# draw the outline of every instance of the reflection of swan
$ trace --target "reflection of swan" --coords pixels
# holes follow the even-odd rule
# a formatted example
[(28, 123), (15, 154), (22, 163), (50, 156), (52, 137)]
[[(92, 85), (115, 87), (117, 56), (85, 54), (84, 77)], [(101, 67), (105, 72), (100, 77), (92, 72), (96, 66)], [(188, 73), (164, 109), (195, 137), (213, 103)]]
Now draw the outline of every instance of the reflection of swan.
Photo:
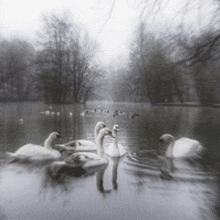
[(113, 162), (112, 175), (112, 181), (113, 189), (116, 190), (118, 189), (117, 178), (118, 170), (118, 166), (120, 159), (121, 158), (112, 158)]
[(124, 156), (126, 152), (121, 144), (118, 144), (118, 137), (117, 132), (120, 131), (118, 125), (114, 125), (112, 130), (112, 134), (114, 137), (113, 143), (111, 143), (105, 151), (105, 152), (108, 156), (115, 157), (119, 157)]
[(54, 142), (62, 137), (56, 132), (52, 132), (45, 141), (44, 143), (44, 147), (43, 147), (39, 145), (31, 144), (27, 144), (19, 148), (15, 153), (7, 152), (5, 153), (14, 159), (10, 162), (19, 161), (28, 161), (26, 162), (36, 161), (55, 160), (60, 158), (61, 156), (60, 152), (57, 152), (59, 151), (53, 149)]
[(103, 182), (103, 178), (106, 168), (106, 167), (104, 168), (99, 170), (96, 174), (96, 184), (98, 191), (104, 195), (111, 192), (111, 190), (109, 189), (106, 190), (104, 187)]
[(106, 127), (105, 123), (100, 121), (100, 122), (97, 123), (94, 130), (95, 142), (95, 143), (91, 141), (83, 139), (75, 140), (68, 142), (64, 144), (58, 145), (62, 148), (63, 147), (65, 151), (65, 148), (67, 148), (67, 150), (70, 150), (69, 146), (70, 147), (74, 149), (74, 151), (96, 151), (97, 149), (97, 137), (99, 133), (99, 132), (102, 128)]
[(168, 146), (166, 151), (165, 156), (169, 158), (186, 158), (199, 157), (199, 154), (203, 151), (203, 147), (202, 146), (197, 140), (186, 138), (182, 138), (175, 140), (173, 136), (169, 134), (163, 134), (159, 140), (161, 146), (162, 145)]
[[(107, 168), (107, 167), (104, 168), (99, 170), (96, 175), (96, 184), (98, 191), (102, 193), (105, 197), (105, 194), (109, 193), (113, 190), (109, 189), (105, 189), (104, 187), (103, 180), (104, 174)], [(117, 176), (118, 168), (119, 160), (120, 162), (121, 158), (111, 158), (112, 163), (113, 161), (112, 168), (112, 185), (114, 190), (117, 190), (118, 187), (117, 182)]]
[(78, 167), (82, 167), (85, 171), (89, 171), (90, 169), (95, 167), (99, 167), (108, 163), (108, 159), (104, 157), (104, 150), (103, 145), (104, 137), (107, 135), (112, 135), (112, 132), (107, 128), (103, 128), (99, 133), (99, 134), (97, 138), (97, 155), (96, 153), (86, 152), (80, 152), (74, 153), (68, 157), (63, 161), (59, 161), (54, 162), (50, 165), (50, 169), (52, 173), (52, 175), (56, 176), (63, 172), (68, 171), (72, 169), (73, 171)]
[(168, 158), (164, 157), (164, 158), (161, 157), (160, 159), (161, 163), (159, 169), (161, 173), (160, 177), (163, 179), (172, 180), (173, 178), (172, 174), (170, 173), (173, 173), (174, 169), (173, 158)]

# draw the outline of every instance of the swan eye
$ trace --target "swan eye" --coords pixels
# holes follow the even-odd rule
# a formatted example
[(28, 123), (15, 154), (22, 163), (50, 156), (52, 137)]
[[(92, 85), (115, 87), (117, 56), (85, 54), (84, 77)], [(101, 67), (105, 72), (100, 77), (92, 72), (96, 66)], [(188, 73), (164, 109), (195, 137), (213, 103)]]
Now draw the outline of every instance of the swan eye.
[(58, 134), (55, 136), (60, 139), (62, 137)]

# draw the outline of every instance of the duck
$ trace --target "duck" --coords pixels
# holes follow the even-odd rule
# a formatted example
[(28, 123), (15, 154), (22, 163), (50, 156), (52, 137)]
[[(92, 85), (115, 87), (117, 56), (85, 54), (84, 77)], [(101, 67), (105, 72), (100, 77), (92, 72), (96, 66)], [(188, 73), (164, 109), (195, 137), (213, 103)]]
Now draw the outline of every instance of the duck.
[(163, 134), (159, 139), (159, 145), (167, 147), (165, 154), (166, 157), (169, 158), (200, 158), (204, 150), (204, 149), (200, 142), (194, 139), (192, 139), (185, 137), (180, 138), (176, 140), (175, 139), (171, 134)]
[(105, 154), (111, 157), (121, 157), (125, 155), (126, 151), (125, 151), (123, 146), (122, 145), (118, 143), (118, 134), (116, 134), (120, 131), (119, 126), (120, 125), (114, 125), (112, 129), (112, 136), (114, 137), (113, 142), (114, 143), (111, 143), (105, 151)]
[(69, 116), (72, 117), (73, 115), (73, 113), (71, 112), (69, 112)]
[(106, 127), (106, 124), (104, 122), (100, 121), (98, 122), (97, 122), (94, 129), (95, 143), (92, 141), (83, 139), (73, 140), (63, 144), (55, 145), (61, 148), (69, 150), (71, 149), (77, 152), (82, 151), (96, 151), (97, 149), (97, 137), (99, 133), (99, 132), (102, 128)]
[(80, 115), (83, 117), (85, 117), (88, 112), (88, 110), (84, 110)]
[(53, 146), (57, 140), (60, 140), (61, 138), (60, 134), (57, 132), (52, 132), (52, 134), (51, 132), (46, 140), (45, 139), (44, 146), (33, 144), (27, 144), (21, 147), (14, 152), (15, 153), (10, 152), (6, 152), (6, 155), (10, 157), (11, 158), (12, 158), (11, 164), (13, 162), (30, 162), (39, 161), (56, 160), (61, 158), (61, 153), (53, 148)]
[(58, 176), (63, 172), (70, 172), (71, 169), (74, 173), (75, 168), (83, 168), (84, 171), (87, 172), (91, 169), (98, 168), (108, 164), (108, 159), (109, 158), (105, 157), (103, 144), (104, 140), (104, 137), (107, 135), (112, 136), (112, 132), (109, 128), (105, 127), (105, 128), (101, 129), (97, 137), (97, 153), (87, 152), (76, 152), (67, 157), (65, 160), (61, 161), (55, 161), (49, 165), (49, 169), (52, 176)]

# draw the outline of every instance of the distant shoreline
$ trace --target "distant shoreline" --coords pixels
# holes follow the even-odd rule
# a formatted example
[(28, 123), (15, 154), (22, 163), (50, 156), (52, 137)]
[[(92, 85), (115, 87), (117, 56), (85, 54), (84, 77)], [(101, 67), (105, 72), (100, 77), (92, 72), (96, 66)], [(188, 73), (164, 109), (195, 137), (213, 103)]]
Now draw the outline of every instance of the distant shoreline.
[(151, 105), (156, 106), (167, 106), (180, 107), (178, 106), (185, 107), (218, 107), (219, 109), (220, 105), (220, 104), (216, 103), (217, 104), (207, 105), (203, 105), (199, 103), (195, 102), (186, 102), (182, 103), (155, 103)]

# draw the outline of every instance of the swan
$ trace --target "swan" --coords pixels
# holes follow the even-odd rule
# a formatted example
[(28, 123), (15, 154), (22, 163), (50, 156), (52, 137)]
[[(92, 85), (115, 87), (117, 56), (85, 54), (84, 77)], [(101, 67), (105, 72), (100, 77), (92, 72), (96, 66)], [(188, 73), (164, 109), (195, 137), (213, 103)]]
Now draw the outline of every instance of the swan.
[(56, 145), (64, 149), (70, 150), (70, 146), (74, 151), (96, 151), (97, 149), (97, 137), (99, 133), (99, 132), (102, 128), (106, 127), (106, 124), (104, 122), (100, 121), (95, 125), (94, 131), (95, 141), (95, 142), (83, 139), (75, 140), (70, 141), (64, 144)]
[(60, 135), (56, 132), (52, 132), (45, 141), (44, 143), (44, 147), (40, 145), (31, 144), (27, 144), (21, 147), (16, 151), (14, 153), (10, 152), (6, 152), (6, 156), (7, 155), (14, 159), (10, 162), (20, 161), (27, 162), (42, 161), (51, 160), (55, 160), (61, 158), (61, 153), (53, 148), (53, 146), (55, 143), (55, 141), (61, 139)]
[(165, 134), (160, 137), (159, 142), (161, 146), (166, 146), (167, 148), (165, 154), (165, 156), (168, 158), (191, 158), (200, 157), (200, 155), (203, 151), (204, 150), (202, 145), (197, 140), (184, 137), (176, 140), (175, 139), (171, 134)]
[(115, 157), (120, 157), (124, 156), (126, 152), (121, 144), (118, 144), (118, 137), (117, 133), (121, 130), (119, 130), (119, 126), (118, 125), (114, 125), (112, 129), (112, 135), (114, 138), (113, 143), (111, 143), (105, 151), (105, 152), (108, 156)]
[(108, 164), (108, 160), (104, 155), (104, 149), (103, 144), (104, 138), (107, 134), (108, 135), (112, 136), (112, 133), (110, 129), (106, 127), (101, 130), (98, 135), (97, 140), (97, 153), (87, 152), (76, 152), (72, 154), (63, 161), (56, 161), (50, 164), (49, 167), (50, 173), (54, 176), (58, 176), (63, 172), (68, 172), (71, 170), (73, 171), (80, 167), (87, 172), (88, 171), (95, 168)]

